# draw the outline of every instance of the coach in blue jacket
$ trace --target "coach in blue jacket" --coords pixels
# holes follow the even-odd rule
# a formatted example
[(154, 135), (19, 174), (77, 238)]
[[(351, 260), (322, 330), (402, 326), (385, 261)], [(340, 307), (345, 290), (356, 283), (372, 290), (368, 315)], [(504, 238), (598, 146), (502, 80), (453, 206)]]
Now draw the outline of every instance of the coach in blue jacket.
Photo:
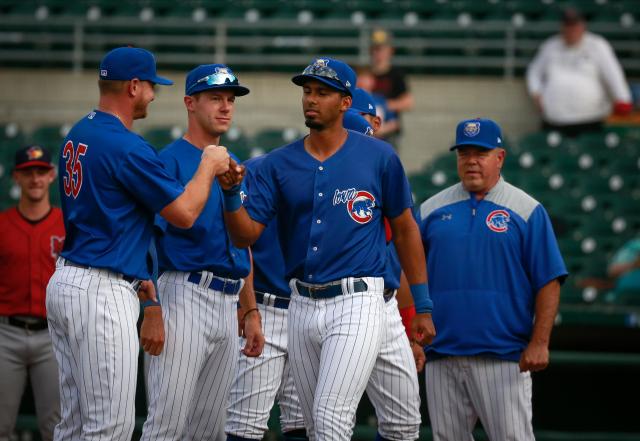
[(559, 302), (560, 286), (567, 274), (548, 215), (541, 204), (523, 191), (506, 182), (500, 172), (505, 158), (500, 127), (489, 119), (464, 120), (457, 125), (456, 144), (450, 149), (456, 151), (458, 173), (461, 181), (430, 198), (420, 206), (420, 226), (430, 280), (430, 291), (433, 302), (433, 321), (438, 332), (432, 344), (427, 346), (426, 388), (429, 413), (435, 440), (472, 440), (472, 431), (479, 417), (490, 440), (533, 440), (531, 395), (532, 389), (530, 372), (545, 369), (549, 360), (549, 340)]

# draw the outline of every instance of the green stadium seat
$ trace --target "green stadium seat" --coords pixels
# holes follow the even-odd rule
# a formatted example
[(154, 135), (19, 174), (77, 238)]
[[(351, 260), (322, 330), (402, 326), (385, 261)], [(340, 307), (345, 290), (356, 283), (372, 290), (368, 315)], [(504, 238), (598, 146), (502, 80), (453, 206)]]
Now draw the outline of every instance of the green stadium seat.
[(162, 126), (151, 128), (145, 131), (144, 132), (143, 136), (147, 142), (153, 146), (156, 150), (160, 150), (170, 143), (181, 137), (184, 133), (184, 128), (177, 126)]
[(254, 138), (254, 145), (259, 148), (263, 149), (267, 152), (292, 142), (298, 138), (301, 134), (297, 129), (289, 128), (268, 128), (259, 131)]
[(234, 126), (232, 127), (221, 137), (220, 144), (228, 148), (228, 150), (237, 156), (241, 161), (245, 161), (253, 156), (252, 151), (252, 142), (250, 137), (239, 128)]
[(66, 135), (72, 126), (68, 124), (57, 125), (59, 124), (53, 124), (51, 125), (44, 125), (36, 128), (29, 138), (29, 143), (38, 145), (49, 150), (52, 154), (53, 157), (57, 157), (62, 147), (62, 143)]

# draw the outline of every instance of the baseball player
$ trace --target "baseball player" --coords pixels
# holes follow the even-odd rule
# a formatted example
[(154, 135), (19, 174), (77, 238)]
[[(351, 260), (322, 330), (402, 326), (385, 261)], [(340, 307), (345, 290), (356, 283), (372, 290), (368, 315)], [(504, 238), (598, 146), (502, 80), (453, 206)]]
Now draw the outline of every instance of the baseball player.
[[(382, 338), (381, 348), (366, 389), (367, 394), (376, 410), (378, 421), (378, 429), (377, 440), (396, 440), (401, 441), (417, 439), (419, 435), (420, 417), (420, 404), (419, 389), (414, 362), (418, 373), (423, 369), (425, 360), (423, 348), (412, 340), (410, 329), (415, 310), (406, 278), (401, 271), (401, 267), (397, 253), (392, 241), (392, 232), (385, 218), (385, 229), (387, 246), (386, 255), (386, 270), (384, 276), (384, 295), (387, 326)], [(364, 116), (359, 114), (359, 108), (353, 106), (345, 115), (343, 123), (345, 128), (374, 136), (373, 132)], [(356, 98), (360, 89), (356, 89), (353, 102), (366, 109), (366, 102), (369, 98), (368, 93), (360, 94), (360, 101)], [(435, 331), (431, 325), (428, 342), (432, 340)]]
[[(209, 197), (201, 214), (191, 228), (187, 229), (172, 226), (160, 216), (156, 217), (156, 238), (161, 275), (158, 284), (162, 305), (163, 321), (167, 327), (165, 348), (160, 356), (151, 358), (148, 375), (149, 413), (143, 428), (142, 440), (224, 440), (223, 430), (229, 389), (234, 376), (238, 357), (236, 336), (238, 325), (236, 313), (239, 294), (250, 271), (249, 250), (234, 248), (227, 235), (222, 214), (222, 192), (216, 180), (212, 186)], [(187, 74), (184, 101), (188, 117), (188, 127), (185, 135), (162, 150), (159, 156), (171, 176), (186, 184), (197, 171), (202, 151), (206, 146), (219, 144), (220, 136), (231, 127), (236, 97), (247, 95), (250, 90), (240, 84), (230, 68), (221, 64), (199, 65)], [(245, 355), (255, 357), (261, 353), (263, 342), (259, 312), (251, 289), (246, 289), (240, 299), (244, 312)]]
[[(267, 424), (275, 399), (280, 407), (280, 425), (285, 441), (301, 441), (307, 439), (304, 421), (298, 395), (295, 389), (287, 345), (288, 311), (291, 291), (285, 276), (285, 265), (278, 238), (277, 221), (274, 219), (267, 225), (259, 239), (251, 247), (254, 269), (254, 284), (256, 300), (262, 317), (265, 337), (265, 347), (260, 357), (256, 358), (240, 356), (236, 375), (231, 388), (226, 427), (227, 441), (261, 440), (268, 428)], [(251, 194), (254, 173), (265, 157), (261, 156), (245, 162), (247, 173), (244, 181), (246, 185), (248, 194)]]
[(286, 272), (292, 292), (289, 313), (288, 345), (295, 386), (299, 395), (309, 438), (313, 440), (349, 440), (352, 434), (354, 413), (365, 388), (381, 345), (381, 335), (386, 324), (383, 312), (383, 279), (386, 249), (383, 216), (389, 217), (400, 257), (412, 287), (418, 313), (415, 322), (418, 340), (424, 341), (430, 307), (422, 249), (417, 242), (419, 233), (411, 212), (411, 194), (400, 160), (387, 143), (343, 129), (343, 113), (349, 108), (356, 79), (353, 70), (343, 62), (328, 58), (318, 58), (291, 81), (303, 88), (302, 106), (309, 135), (270, 153), (258, 168), (246, 208), (241, 207), (238, 184), (243, 176), (235, 167), (220, 181), (225, 191), (225, 221), (236, 246), (246, 246), (254, 243), (272, 219), (277, 219)]
[(124, 47), (111, 50), (101, 61), (99, 73), (100, 100), (98, 107), (75, 124), (64, 140), (59, 163), (61, 174), (59, 181), (66, 239), (54, 273), (47, 287), (47, 310), (49, 326), (60, 374), (61, 396), (61, 421), (55, 428), (54, 440), (104, 439), (129, 441), (134, 427), (134, 402), (139, 344), (135, 327), (140, 307), (136, 291), (142, 299), (156, 299), (146, 258), (152, 236), (154, 213), (160, 213), (168, 222), (183, 228), (190, 228), (204, 207), (215, 175), (229, 170), (229, 155), (224, 148), (210, 146), (204, 149), (198, 170), (186, 187), (168, 174), (153, 148), (141, 137), (130, 131), (133, 120), (146, 117), (148, 104), (154, 99), (154, 84), (169, 85), (171, 81), (157, 76), (154, 55), (141, 48)]
[(60, 417), (60, 403), (58, 381), (58, 370), (47, 325), (45, 303), (46, 285), (54, 270), (55, 260), (62, 247), (65, 235), (61, 210), (50, 205), (49, 188), (55, 178), (55, 172), (49, 152), (39, 146), (28, 146), (16, 152), (13, 178), (21, 190), (20, 198), (17, 206), (0, 213), (0, 317), (0, 391), (0, 441), (7, 441), (11, 438), (27, 378), (31, 380), (41, 438), (46, 441), (52, 440), (54, 428)]
[(507, 183), (500, 175), (505, 156), (500, 127), (489, 118), (460, 121), (456, 131), (456, 143), (451, 149), (457, 151), (458, 173), (461, 181), (428, 199), (420, 206), (421, 232), (427, 260), (434, 306), (433, 319), (438, 332), (432, 344), (426, 347), (427, 362), (425, 368), (427, 401), (434, 440), (473, 440), (472, 431), (478, 417), (491, 440), (533, 440), (530, 372), (545, 369), (549, 360), (549, 340), (559, 301), (560, 284), (567, 274), (548, 215), (541, 204), (519, 189)]

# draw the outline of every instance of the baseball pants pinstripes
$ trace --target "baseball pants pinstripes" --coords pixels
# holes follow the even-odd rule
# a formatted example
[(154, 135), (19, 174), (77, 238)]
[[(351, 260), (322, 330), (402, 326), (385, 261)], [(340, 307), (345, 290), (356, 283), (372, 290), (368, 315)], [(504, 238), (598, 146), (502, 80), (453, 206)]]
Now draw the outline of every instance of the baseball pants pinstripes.
[(479, 417), (490, 440), (509, 441), (533, 441), (532, 416), (532, 385), (530, 372), (521, 373), (517, 362), (481, 357), (462, 357), (458, 356), (427, 361), (425, 372), (427, 400), (434, 441), (473, 441), (472, 431)]
[(225, 439), (224, 428), (228, 395), (237, 364), (239, 352), (237, 345), (237, 317), (236, 312), (238, 295), (231, 295), (209, 289), (207, 285), (212, 279), (203, 276), (201, 283), (196, 284), (186, 281), (190, 273), (180, 272), (165, 272), (158, 280), (166, 336), (164, 349), (159, 356), (150, 359), (148, 378), (149, 414), (143, 428), (142, 441), (175, 440), (207, 440), (216, 441)]
[[(226, 432), (243, 438), (261, 440), (268, 428), (267, 424), (274, 401), (278, 402), (281, 412), (280, 424), (282, 432), (305, 428), (300, 402), (294, 386), (287, 346), (288, 309), (258, 304), (262, 318), (263, 330), (266, 340), (263, 352), (260, 357), (253, 358), (240, 355), (237, 373), (231, 388), (227, 417)], [(240, 338), (240, 348), (244, 347), (244, 339)]]
[(397, 301), (395, 296), (384, 304), (384, 312), (386, 316), (386, 326), (382, 333), (382, 345), (366, 388), (367, 394), (375, 409), (378, 422), (378, 431), (386, 439), (397, 441), (408, 441), (415, 440), (419, 437), (420, 415), (420, 400), (418, 379), (410, 343), (397, 307)]
[(131, 438), (135, 421), (135, 409), (134, 405), (139, 346), (136, 325), (140, 307), (138, 298), (131, 285), (113, 272), (101, 269), (87, 269), (58, 265), (47, 287), (47, 305), (49, 328), (60, 374), (61, 420), (55, 428), (54, 441), (97, 440), (127, 441)]
[(309, 439), (313, 441), (347, 441), (351, 439), (356, 409), (367, 384), (380, 348), (383, 329), (385, 322), (382, 278), (367, 277), (363, 278), (369, 289), (365, 292), (353, 292), (353, 278), (343, 279), (343, 294), (329, 299), (311, 299), (298, 294), (295, 284), (295, 279), (291, 281), (292, 298), (289, 310), (289, 327), (288, 342), (291, 365), (295, 384), (300, 400)]

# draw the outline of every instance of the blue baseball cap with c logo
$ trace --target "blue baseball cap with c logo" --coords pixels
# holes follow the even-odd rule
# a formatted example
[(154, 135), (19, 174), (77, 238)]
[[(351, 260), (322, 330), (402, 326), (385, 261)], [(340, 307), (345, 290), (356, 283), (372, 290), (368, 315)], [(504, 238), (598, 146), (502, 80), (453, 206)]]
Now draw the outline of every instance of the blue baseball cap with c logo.
[(166, 85), (172, 85), (174, 81), (158, 76), (156, 70), (156, 63), (154, 55), (149, 51), (141, 48), (129, 47), (121, 47), (112, 50), (105, 55), (100, 64), (99, 77), (102, 80), (130, 80), (135, 78), (145, 81), (149, 81), (155, 84)]

